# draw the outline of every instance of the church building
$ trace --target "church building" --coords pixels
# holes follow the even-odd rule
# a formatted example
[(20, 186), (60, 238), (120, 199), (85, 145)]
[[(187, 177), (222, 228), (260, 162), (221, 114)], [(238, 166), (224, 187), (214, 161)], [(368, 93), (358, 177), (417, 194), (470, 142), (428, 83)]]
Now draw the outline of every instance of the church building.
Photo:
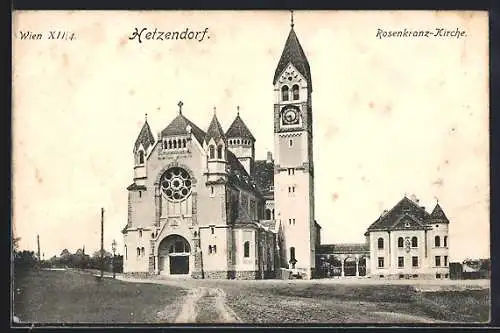
[(281, 268), (294, 269), (304, 278), (312, 278), (315, 271), (315, 247), (319, 242), (319, 226), (314, 218), (314, 180), (312, 107), (311, 102), (312, 84), (311, 73), (308, 61), (296, 35), (293, 22), (273, 78), (274, 106), (266, 119), (274, 122), (274, 156), (269, 152), (266, 160), (255, 160), (255, 148), (256, 140), (238, 112), (232, 124), (224, 131), (214, 111), (210, 125), (200, 127), (186, 117), (183, 103), (179, 102), (176, 117), (155, 137), (146, 119), (133, 147), (133, 182), (128, 188), (128, 221), (122, 232), (124, 236), (124, 274), (181, 276), (194, 278), (257, 279), (277, 277)]

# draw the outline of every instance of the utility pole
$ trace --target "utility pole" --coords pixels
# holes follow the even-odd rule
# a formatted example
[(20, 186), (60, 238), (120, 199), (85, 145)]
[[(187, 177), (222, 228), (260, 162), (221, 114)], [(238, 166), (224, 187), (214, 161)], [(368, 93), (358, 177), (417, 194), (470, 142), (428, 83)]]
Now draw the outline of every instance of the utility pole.
[(38, 261), (41, 261), (40, 248), (40, 243), (39, 236), (37, 233), (37, 253)]
[(116, 248), (117, 244), (115, 240), (113, 238), (112, 247), (113, 256), (112, 261), (113, 278), (114, 279), (116, 278), (115, 269), (115, 256)]
[(103, 278), (104, 262), (104, 236), (104, 208), (101, 208), (101, 246), (100, 265), (101, 270), (100, 275), (100, 277)]

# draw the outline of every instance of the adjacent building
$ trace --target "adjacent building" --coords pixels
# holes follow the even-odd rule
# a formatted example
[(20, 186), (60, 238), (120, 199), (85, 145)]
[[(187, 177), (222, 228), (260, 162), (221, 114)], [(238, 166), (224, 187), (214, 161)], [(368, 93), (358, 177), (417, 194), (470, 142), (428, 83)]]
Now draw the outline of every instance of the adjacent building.
[(449, 221), (441, 206), (437, 202), (431, 213), (427, 212), (425, 208), (419, 204), (419, 200), (415, 197), (409, 198), (405, 196), (391, 209), (382, 213), (368, 228), (365, 234), (370, 253), (370, 276), (384, 278), (449, 278), (449, 272), (449, 242), (448, 233)]

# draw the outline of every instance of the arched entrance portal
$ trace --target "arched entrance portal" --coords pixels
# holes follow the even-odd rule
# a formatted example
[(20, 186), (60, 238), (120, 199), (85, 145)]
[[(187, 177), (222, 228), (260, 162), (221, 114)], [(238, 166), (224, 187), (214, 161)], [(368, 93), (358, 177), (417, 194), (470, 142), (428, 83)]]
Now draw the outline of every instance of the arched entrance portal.
[(190, 264), (189, 259), (191, 250), (188, 241), (180, 235), (170, 235), (161, 241), (158, 249), (159, 259), (159, 268), (160, 274), (167, 275), (184, 275), (190, 273)]
[(342, 264), (340, 259), (338, 257), (334, 256), (329, 256), (328, 261), (330, 265), (329, 273), (328, 276), (330, 277), (341, 276), (341, 268)]
[(357, 270), (357, 265), (356, 258), (351, 257), (347, 257), (344, 261), (344, 275), (347, 276), (355, 276), (357, 275), (356, 268)]

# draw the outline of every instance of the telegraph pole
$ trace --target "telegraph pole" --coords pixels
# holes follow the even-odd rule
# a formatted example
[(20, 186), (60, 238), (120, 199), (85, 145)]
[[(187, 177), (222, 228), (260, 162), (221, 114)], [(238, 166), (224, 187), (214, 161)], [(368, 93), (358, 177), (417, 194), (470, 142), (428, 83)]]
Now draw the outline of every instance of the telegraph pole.
[(37, 233), (37, 251), (38, 261), (41, 261), (40, 248), (40, 243), (39, 236)]
[(100, 273), (100, 277), (103, 278), (104, 262), (104, 219), (104, 208), (101, 208), (101, 248), (100, 263), (100, 267), (101, 271)]

